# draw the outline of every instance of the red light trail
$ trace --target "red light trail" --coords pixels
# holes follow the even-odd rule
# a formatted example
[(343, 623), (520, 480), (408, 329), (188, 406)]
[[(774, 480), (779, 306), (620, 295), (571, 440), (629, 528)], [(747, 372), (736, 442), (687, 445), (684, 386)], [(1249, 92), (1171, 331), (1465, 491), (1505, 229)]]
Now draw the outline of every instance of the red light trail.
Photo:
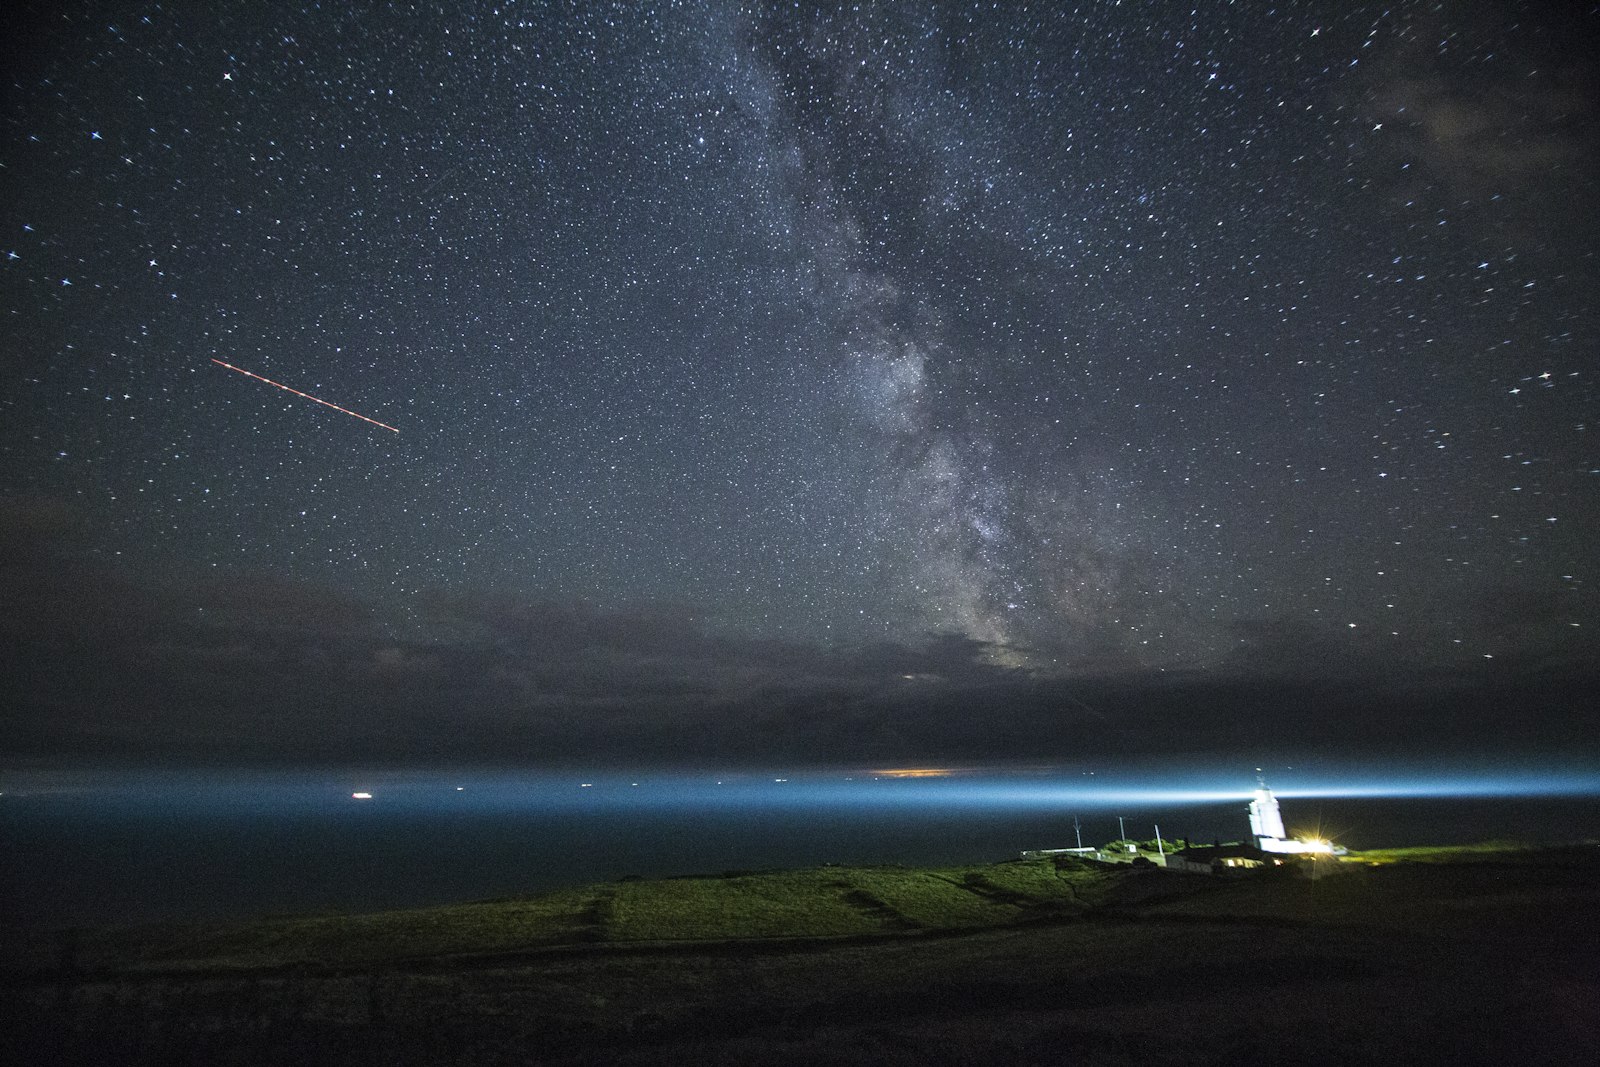
[(397, 428), (295, 389), (213, 357), (212, 362), (246, 376), (287, 391), (295, 395), (318, 403), (371, 424), (396, 433), (400, 432)]

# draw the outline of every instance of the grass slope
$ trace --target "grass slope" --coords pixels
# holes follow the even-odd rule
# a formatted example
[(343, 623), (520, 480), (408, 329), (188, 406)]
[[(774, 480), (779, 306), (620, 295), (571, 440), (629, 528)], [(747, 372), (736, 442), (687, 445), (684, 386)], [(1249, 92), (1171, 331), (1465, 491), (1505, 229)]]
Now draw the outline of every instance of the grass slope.
[(144, 928), (82, 935), (78, 971), (41, 970), (9, 951), (0, 978), (0, 1057), (9, 1062), (396, 1064), (697, 1064), (1240, 1063), (1292, 1058), (1294, 1062), (1600, 1063), (1600, 937), (1589, 919), (1600, 905), (1600, 848), (1548, 850), (1494, 850), (1342, 864), (1343, 873), (1313, 882), (1270, 871), (1231, 879), (1043, 861), (933, 869), (839, 868), (613, 883), (533, 898), (339, 918), (276, 920), (222, 927)]
[[(1075, 912), (1097, 902), (1121, 874), (1080, 865), (1059, 870), (1050, 861), (1016, 861), (1000, 864), (917, 870), (894, 867), (837, 867), (609, 883), (533, 897), (361, 915), (269, 919), (237, 924), (138, 927), (83, 932), (75, 944), (76, 967), (87, 972), (262, 970), (297, 967), (352, 968), (434, 957), (506, 954), (574, 945), (875, 937), (925, 930), (955, 930), (1009, 925), (1029, 918)], [(32, 934), (5, 954), (0, 970), (36, 970), (56, 967), (60, 943), (46, 936)]]

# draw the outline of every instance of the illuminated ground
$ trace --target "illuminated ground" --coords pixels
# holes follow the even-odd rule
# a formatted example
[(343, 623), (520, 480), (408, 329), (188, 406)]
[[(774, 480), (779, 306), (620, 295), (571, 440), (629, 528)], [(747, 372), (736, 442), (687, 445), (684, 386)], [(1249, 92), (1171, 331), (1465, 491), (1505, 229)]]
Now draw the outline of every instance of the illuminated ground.
[(1600, 901), (1600, 850), (1588, 847), (1534, 852), (1463, 852), (1358, 869), (1315, 882), (1279, 877), (1222, 880), (1161, 872), (1016, 863), (942, 870), (855, 868), (614, 883), (528, 900), (354, 917), (84, 934), (71, 945), (76, 970), (60, 970), (62, 941), (12, 946), (7, 1014), (31, 1020), (5, 1031), (19, 1062), (116, 1059), (132, 1062), (472, 1063), (1181, 1062), (1257, 1061), (1293, 1048), (1295, 1062), (1589, 1062), (1600, 1043), (1599, 939), (1587, 919)]

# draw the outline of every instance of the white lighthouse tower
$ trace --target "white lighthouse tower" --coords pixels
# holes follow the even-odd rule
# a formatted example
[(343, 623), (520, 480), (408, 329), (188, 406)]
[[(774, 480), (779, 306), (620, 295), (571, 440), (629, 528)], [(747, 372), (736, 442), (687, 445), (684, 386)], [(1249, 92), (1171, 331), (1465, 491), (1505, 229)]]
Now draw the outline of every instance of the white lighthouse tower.
[(1321, 839), (1295, 840), (1287, 837), (1278, 802), (1263, 780), (1258, 779), (1258, 785), (1248, 809), (1251, 832), (1258, 850), (1269, 853), (1343, 855), (1345, 850)]
[(1288, 851), (1285, 830), (1278, 802), (1263, 781), (1255, 791), (1248, 810), (1251, 832), (1259, 849), (1269, 852), (1279, 852)]

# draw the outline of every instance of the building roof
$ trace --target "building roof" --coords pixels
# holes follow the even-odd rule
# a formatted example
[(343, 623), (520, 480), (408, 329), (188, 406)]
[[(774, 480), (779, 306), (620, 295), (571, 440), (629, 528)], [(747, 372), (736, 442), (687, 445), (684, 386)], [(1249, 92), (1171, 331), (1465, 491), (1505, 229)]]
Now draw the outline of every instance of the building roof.
[(1169, 855), (1193, 863), (1208, 863), (1218, 860), (1232, 858), (1241, 858), (1262, 860), (1281, 858), (1281, 854), (1269, 854), (1251, 844), (1240, 843), (1220, 846), (1197, 846), (1184, 849)]

